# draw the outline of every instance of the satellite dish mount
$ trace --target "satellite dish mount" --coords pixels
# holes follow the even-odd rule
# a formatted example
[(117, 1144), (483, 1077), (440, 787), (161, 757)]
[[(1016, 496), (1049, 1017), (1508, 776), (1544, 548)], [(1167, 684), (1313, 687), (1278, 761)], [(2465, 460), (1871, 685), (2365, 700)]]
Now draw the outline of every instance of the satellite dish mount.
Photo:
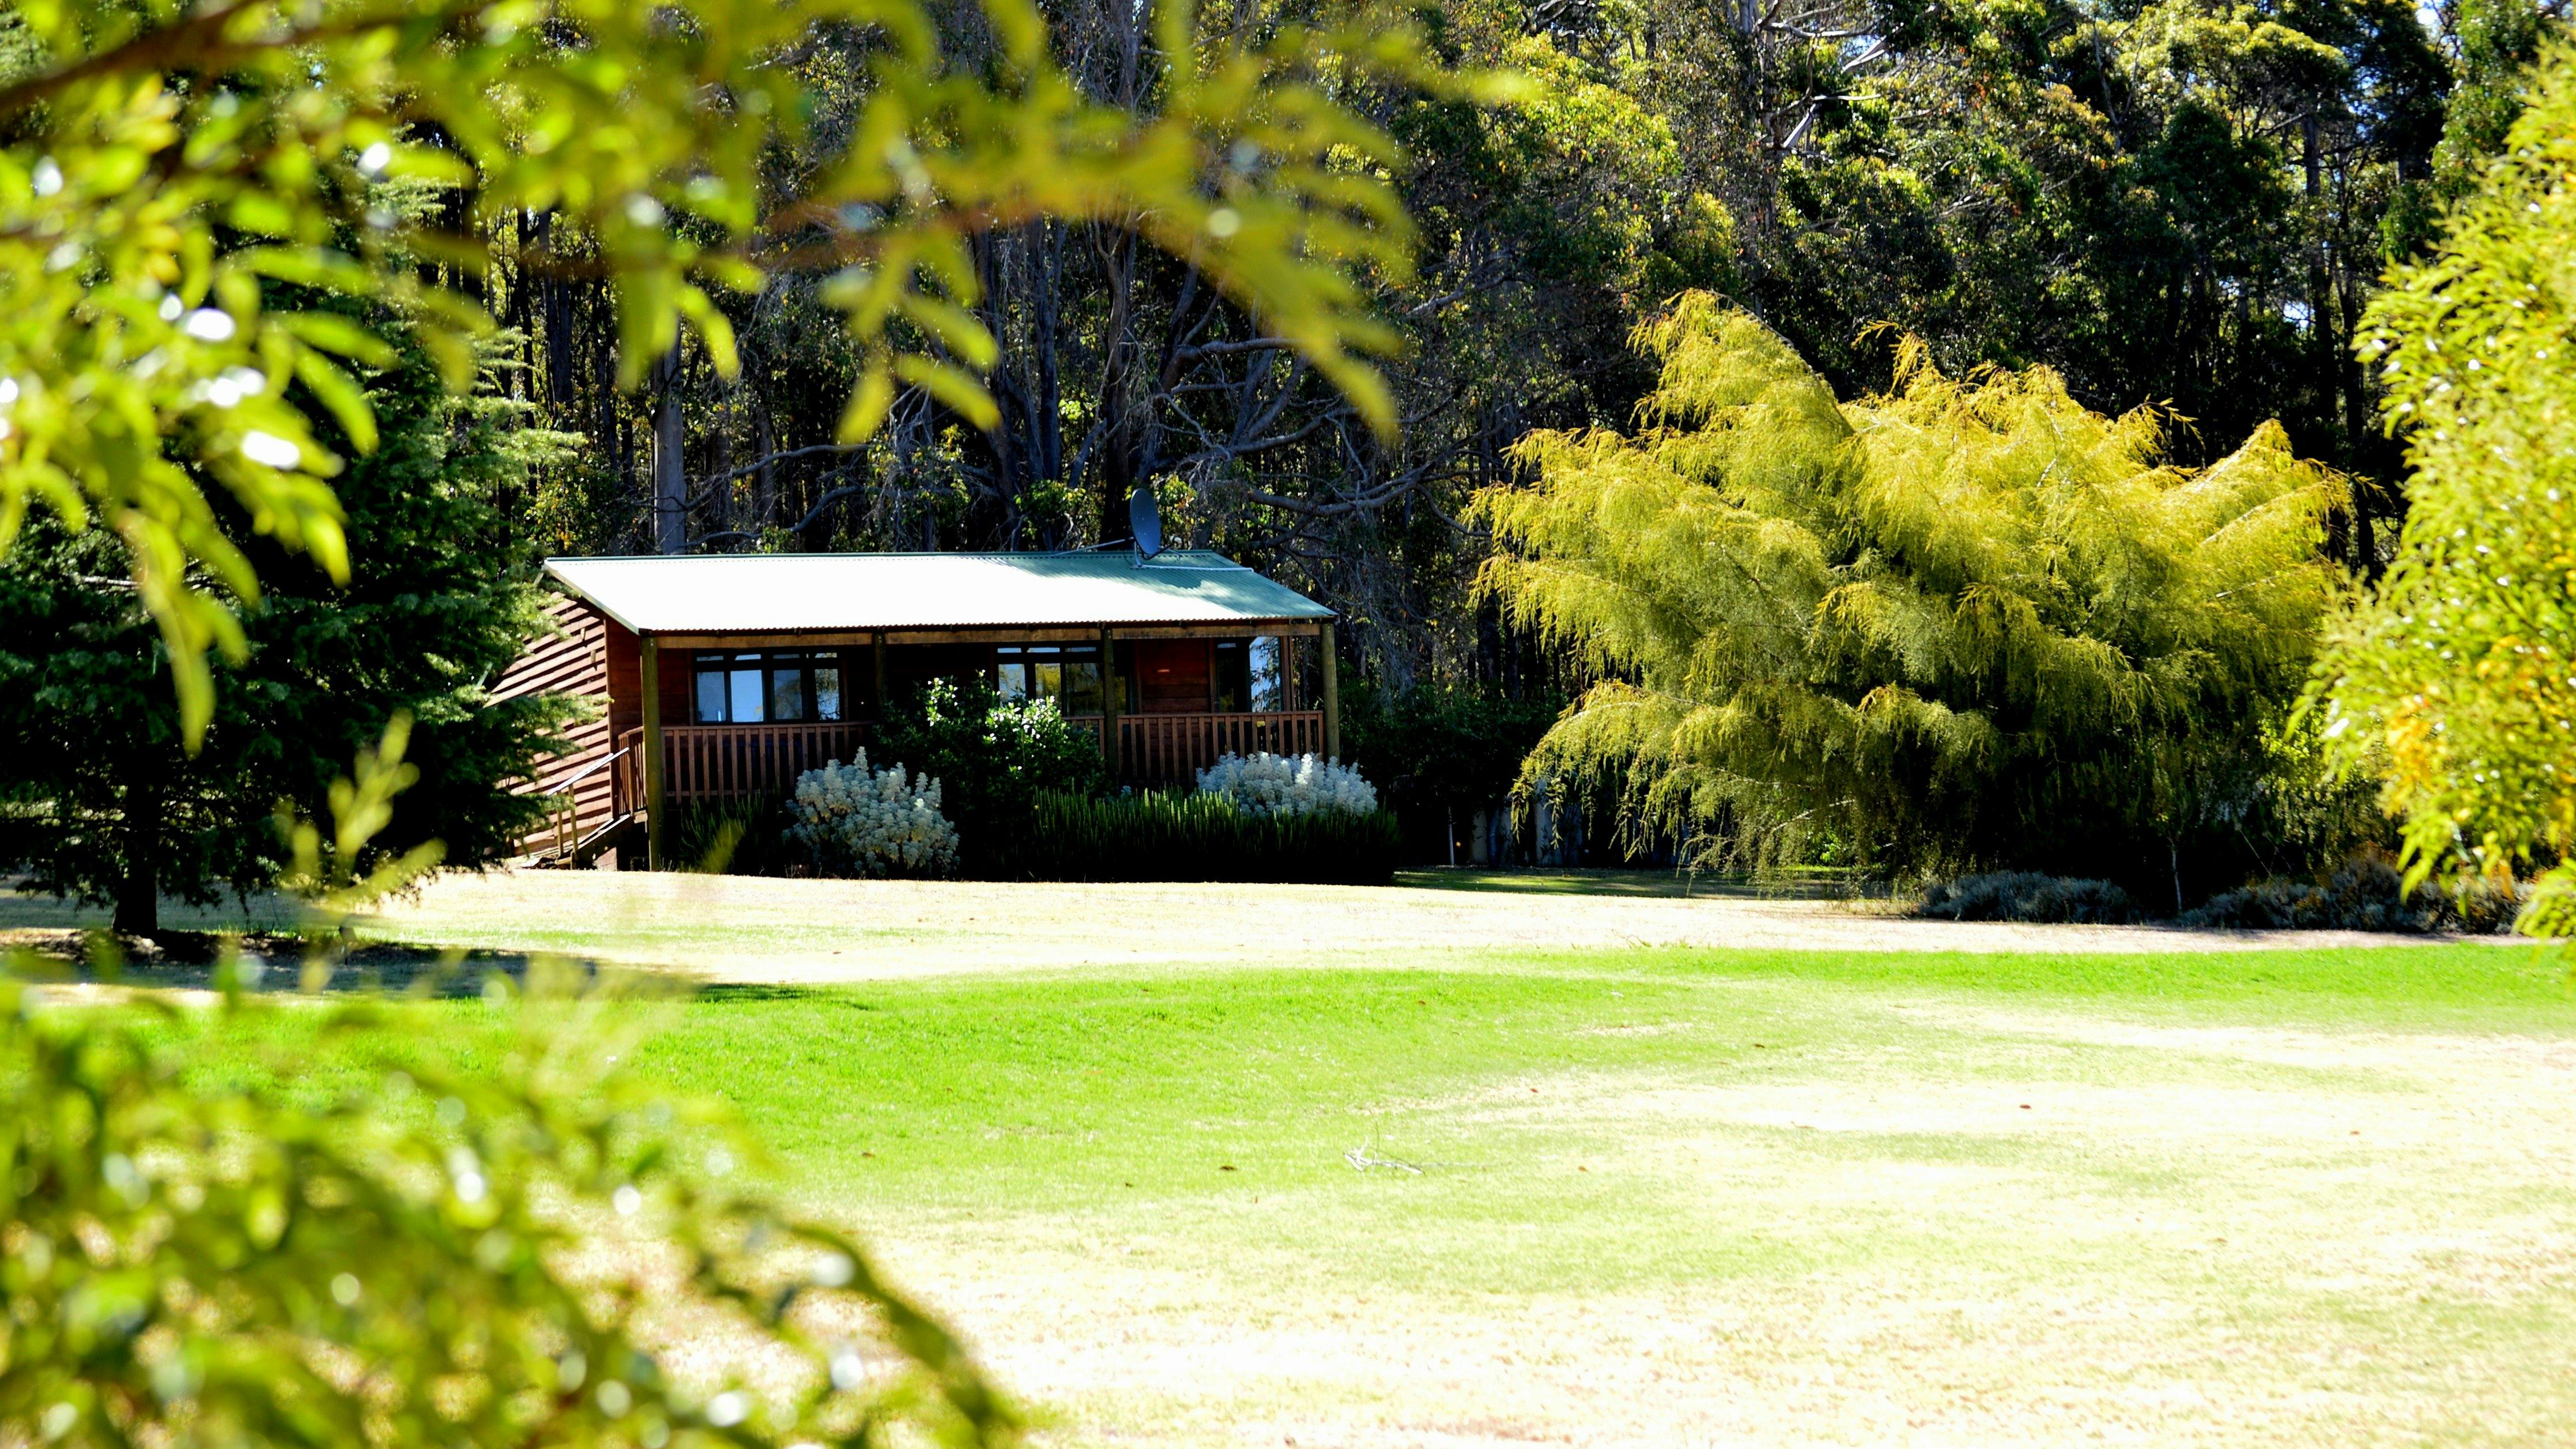
[(1140, 482), (1132, 489), (1128, 502), (1129, 517), (1135, 550), (1140, 562), (1158, 556), (1164, 549), (1161, 523), (1156, 500), (1149, 484)]

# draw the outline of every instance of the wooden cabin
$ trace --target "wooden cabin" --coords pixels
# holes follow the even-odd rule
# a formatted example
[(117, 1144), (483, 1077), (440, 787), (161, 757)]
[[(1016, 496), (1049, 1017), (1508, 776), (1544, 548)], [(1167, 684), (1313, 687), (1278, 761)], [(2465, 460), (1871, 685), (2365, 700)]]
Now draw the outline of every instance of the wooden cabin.
[(546, 565), (557, 632), (533, 645), (495, 686), (500, 698), (544, 690), (594, 700), (597, 716), (574, 731), (575, 749), (549, 762), (526, 787), (554, 802), (553, 821), (529, 847), (541, 860), (571, 864), (621, 847), (655, 865), (669, 806), (787, 792), (799, 774), (867, 745), (883, 708), (931, 678), (983, 675), (1007, 698), (1049, 698), (1099, 739), (1113, 776), (1128, 783), (1181, 786), (1224, 753), (1339, 754), (1332, 610), (1210, 551), (1061, 553), (714, 555), (551, 559)]

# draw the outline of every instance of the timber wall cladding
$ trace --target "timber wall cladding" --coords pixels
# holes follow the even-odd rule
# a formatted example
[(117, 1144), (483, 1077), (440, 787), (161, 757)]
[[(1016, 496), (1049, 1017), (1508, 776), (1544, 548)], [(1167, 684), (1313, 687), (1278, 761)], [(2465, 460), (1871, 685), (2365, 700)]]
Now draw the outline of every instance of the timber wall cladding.
[[(641, 726), (640, 647), (636, 634), (611, 621), (605, 623), (606, 676), (609, 699), (608, 724), (619, 738)], [(691, 722), (690, 678), (692, 651), (665, 646), (658, 652), (662, 721), (666, 726)]]
[[(558, 596), (544, 610), (552, 632), (532, 643), (501, 675), (490, 691), (495, 703), (543, 692), (579, 698), (593, 705), (592, 714), (566, 728), (572, 747), (541, 762), (533, 778), (513, 784), (514, 794), (549, 792), (609, 754), (611, 734), (608, 624), (594, 608), (579, 600)], [(608, 821), (613, 813), (612, 771), (599, 770), (582, 779), (573, 790), (578, 831), (585, 835)]]

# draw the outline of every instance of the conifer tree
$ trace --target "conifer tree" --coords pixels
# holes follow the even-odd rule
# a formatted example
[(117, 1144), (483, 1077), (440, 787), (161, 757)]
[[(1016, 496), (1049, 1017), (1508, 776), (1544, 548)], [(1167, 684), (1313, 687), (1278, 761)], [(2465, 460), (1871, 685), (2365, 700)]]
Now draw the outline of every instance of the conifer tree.
[(1533, 754), (1525, 779), (1615, 784), (1631, 830), (1697, 839), (1717, 859), (1755, 865), (1817, 852), (1912, 872), (2020, 865), (2158, 883), (2227, 868), (2202, 842), (2226, 842), (2261, 808), (2267, 744), (2311, 664), (2318, 622), (2345, 584), (2321, 547), (2340, 479), (2293, 456), (2279, 427), (2265, 426), (2213, 467), (2188, 471), (2161, 461), (2173, 420), (2145, 409), (2112, 419), (2085, 410), (2047, 369), (1943, 377), (1910, 338), (1897, 347), (1894, 390), (1843, 404), (1776, 333), (1712, 297), (1694, 293), (1638, 335), (1662, 374), (1633, 434), (1538, 432), (1518, 449), (1535, 486), (1487, 490), (1478, 507), (1502, 547), (1482, 579), (1513, 621), (1575, 648), (1603, 678)]
[(264, 592), (244, 613), (245, 657), (217, 667), (217, 707), (200, 751), (186, 752), (164, 639), (123, 571), (122, 542), (102, 528), (76, 532), (39, 513), (0, 564), (0, 860), (29, 869), (34, 887), (114, 906), (118, 930), (155, 932), (159, 896), (208, 903), (221, 892), (264, 889), (286, 862), (287, 845), (271, 818), (281, 800), (320, 816), (332, 782), (398, 711), (415, 718), (409, 761), (423, 772), (376, 846), (396, 852), (437, 839), (453, 863), (472, 865), (507, 854), (537, 807), (506, 783), (526, 776), (572, 708), (551, 696), (491, 704), (480, 692), (542, 627), (533, 579), (508, 565), (493, 501), (522, 480), (532, 452), (561, 439), (512, 427), (499, 400), (449, 397), (427, 359), (414, 348), (369, 388), (382, 439), (339, 483), (351, 548), (346, 586), (272, 541), (250, 547)]

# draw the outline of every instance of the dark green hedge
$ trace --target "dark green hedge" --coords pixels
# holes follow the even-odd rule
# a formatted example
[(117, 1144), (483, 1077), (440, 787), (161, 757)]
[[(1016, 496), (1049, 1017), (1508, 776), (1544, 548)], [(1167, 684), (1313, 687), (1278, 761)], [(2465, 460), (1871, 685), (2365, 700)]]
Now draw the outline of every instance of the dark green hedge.
[(1362, 817), (1340, 813), (1261, 818), (1240, 813), (1222, 796), (1145, 793), (1100, 799), (1047, 791), (1038, 796), (1029, 830), (1008, 849), (1006, 874), (1018, 879), (1088, 881), (1221, 881), (1386, 884), (1400, 859), (1403, 840), (1394, 816), (1382, 810)]

